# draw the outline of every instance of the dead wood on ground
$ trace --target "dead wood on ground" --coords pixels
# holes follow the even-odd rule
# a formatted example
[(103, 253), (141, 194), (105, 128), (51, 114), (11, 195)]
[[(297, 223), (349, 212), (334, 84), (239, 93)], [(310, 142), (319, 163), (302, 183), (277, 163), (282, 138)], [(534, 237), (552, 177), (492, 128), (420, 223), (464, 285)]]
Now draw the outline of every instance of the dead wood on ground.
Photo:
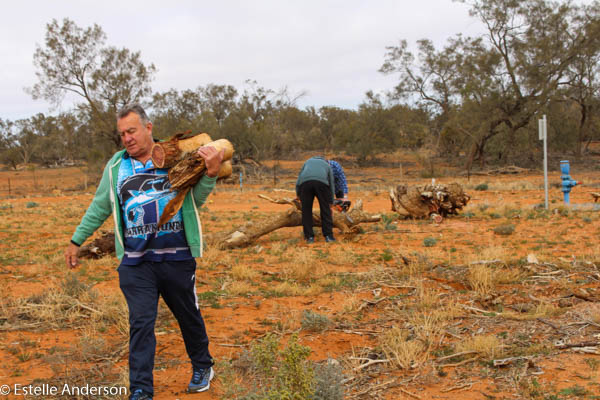
[(464, 192), (462, 186), (457, 183), (451, 183), (447, 185), (437, 184), (430, 184), (423, 186), (414, 186), (410, 187), (402, 184), (394, 188), (390, 189), (390, 199), (392, 203), (392, 210), (398, 213), (401, 217), (408, 218), (427, 218), (431, 216), (436, 217), (437, 222), (441, 222), (441, 217), (445, 217), (449, 215), (457, 215), (460, 210), (469, 202), (470, 196)]
[[(278, 204), (288, 204), (293, 206), (287, 210), (280, 213), (273, 217), (259, 221), (251, 221), (242, 226), (237, 227), (225, 232), (220, 232), (206, 235), (205, 240), (210, 246), (214, 246), (220, 249), (224, 249), (242, 247), (249, 245), (262, 236), (280, 228), (302, 226), (302, 216), (300, 208), (300, 202), (296, 199), (273, 199), (259, 194), (259, 197)], [(381, 219), (379, 214), (371, 214), (367, 213), (362, 210), (362, 201), (358, 200), (353, 208), (349, 211), (344, 213), (333, 211), (333, 220), (334, 226), (342, 231), (342, 233), (354, 233), (358, 231), (358, 225), (362, 223), (368, 223), (377, 222)], [(316, 227), (321, 225), (320, 215), (318, 211), (313, 211), (313, 223)]]

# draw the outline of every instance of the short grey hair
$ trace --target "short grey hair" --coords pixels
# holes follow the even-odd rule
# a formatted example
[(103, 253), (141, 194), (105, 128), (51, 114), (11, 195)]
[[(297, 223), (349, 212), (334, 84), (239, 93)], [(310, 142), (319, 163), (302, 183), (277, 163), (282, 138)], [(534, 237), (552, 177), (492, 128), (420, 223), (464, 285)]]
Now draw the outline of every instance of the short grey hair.
[(144, 109), (140, 104), (136, 103), (132, 103), (126, 105), (120, 109), (117, 113), (117, 121), (125, 117), (130, 113), (134, 113), (138, 115), (142, 124), (146, 124), (150, 122), (150, 120), (146, 113)]

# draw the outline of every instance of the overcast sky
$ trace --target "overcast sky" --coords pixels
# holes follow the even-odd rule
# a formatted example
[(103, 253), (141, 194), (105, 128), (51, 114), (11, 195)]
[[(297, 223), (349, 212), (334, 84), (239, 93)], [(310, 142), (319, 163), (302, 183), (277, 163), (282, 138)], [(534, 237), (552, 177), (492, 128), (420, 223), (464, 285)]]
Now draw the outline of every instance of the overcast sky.
[[(473, 35), (483, 32), (480, 23), (469, 16), (466, 5), (448, 0), (347, 0), (339, 1), (317, 0), (177, 1), (131, 0), (113, 1), (22, 0), (3, 3), (0, 28), (1, 77), (0, 82), (0, 118), (13, 120), (39, 113), (54, 113), (46, 102), (32, 99), (23, 89), (36, 83), (33, 56), (36, 46), (44, 43), (46, 24), (55, 19), (69, 18), (82, 28), (98, 23), (107, 35), (106, 44), (141, 52), (144, 63), (153, 63), (158, 69), (151, 87), (156, 91), (195, 89), (210, 83), (233, 85), (242, 93), (247, 79), (256, 80), (260, 86), (277, 91), (286, 86), (291, 94), (308, 92), (298, 103), (299, 107), (332, 105), (345, 108), (356, 108), (365, 98), (368, 89), (380, 94), (394, 87), (397, 77), (384, 75), (378, 72), (384, 61), (386, 46), (393, 46), (405, 38), (412, 47), (417, 39), (429, 38), (438, 46), (442, 46), (447, 38), (458, 33)], [(72, 105), (67, 103), (61, 107), (68, 110)]]

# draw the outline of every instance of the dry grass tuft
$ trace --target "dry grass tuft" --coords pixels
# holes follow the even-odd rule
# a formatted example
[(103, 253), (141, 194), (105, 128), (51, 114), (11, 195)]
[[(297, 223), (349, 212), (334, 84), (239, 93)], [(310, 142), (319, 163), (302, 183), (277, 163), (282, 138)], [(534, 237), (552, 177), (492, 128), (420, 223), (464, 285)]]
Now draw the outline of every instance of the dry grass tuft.
[(254, 282), (259, 281), (260, 273), (253, 268), (253, 267), (246, 264), (239, 264), (233, 266), (231, 270), (231, 274), (234, 279), (240, 281), (250, 281)]
[(379, 345), (386, 356), (396, 367), (403, 369), (411, 369), (417, 367), (426, 360), (426, 347), (420, 340), (409, 340), (409, 334), (407, 330), (394, 326), (382, 335), (379, 340)]
[(447, 319), (444, 313), (437, 312), (419, 312), (413, 313), (409, 316), (408, 321), (412, 328), (416, 338), (426, 345), (428, 350), (440, 342), (440, 338), (445, 328)]
[(353, 313), (358, 311), (362, 303), (361, 299), (354, 293), (353, 293), (345, 299), (344, 303), (343, 301), (342, 309), (344, 313)]
[(306, 289), (299, 285), (294, 283), (287, 282), (283, 282), (271, 288), (272, 291), (281, 296), (297, 296), (304, 295)]
[(476, 352), (484, 358), (489, 360), (501, 357), (503, 356), (503, 344), (495, 335), (480, 335), (478, 336), (474, 336), (457, 344), (457, 352), (471, 351)]
[(495, 282), (498, 284), (511, 284), (520, 282), (528, 275), (525, 271), (519, 268), (505, 268), (500, 271), (494, 275)]
[(227, 290), (229, 294), (236, 296), (246, 295), (255, 291), (255, 289), (250, 283), (242, 281), (233, 281), (227, 286)]
[(416, 294), (415, 305), (416, 309), (420, 310), (424, 310), (431, 309), (439, 305), (440, 302), (439, 297), (439, 291), (429, 288), (424, 285), (422, 281), (416, 282)]
[(345, 247), (337, 246), (328, 251), (329, 255), (328, 259), (331, 264), (338, 265), (357, 265), (358, 261), (356, 256), (354, 252)]
[(479, 296), (485, 296), (493, 292), (495, 288), (496, 282), (496, 273), (491, 267), (487, 265), (478, 264), (470, 266), (467, 277), (467, 281), (473, 291), (474, 290)]
[(327, 265), (320, 259), (319, 259), (311, 249), (301, 248), (291, 250), (289, 256), (291, 262), (285, 264), (282, 270), (284, 279), (289, 280), (293, 280), (301, 282), (307, 282), (321, 277), (327, 273)]

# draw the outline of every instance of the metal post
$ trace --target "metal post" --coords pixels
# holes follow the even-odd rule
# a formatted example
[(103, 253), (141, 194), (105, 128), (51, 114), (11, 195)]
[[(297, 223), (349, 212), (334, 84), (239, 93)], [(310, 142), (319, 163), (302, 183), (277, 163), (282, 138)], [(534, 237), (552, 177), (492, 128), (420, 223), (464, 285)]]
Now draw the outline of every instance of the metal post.
[(543, 140), (543, 153), (544, 157), (543, 161), (544, 175), (544, 180), (545, 202), (545, 209), (549, 209), (548, 198), (548, 184), (547, 161), (547, 124), (546, 115), (543, 115), (542, 119), (538, 120), (539, 140)]
[(10, 178), (8, 178), (8, 191), (10, 197), (11, 195), (11, 185)]

